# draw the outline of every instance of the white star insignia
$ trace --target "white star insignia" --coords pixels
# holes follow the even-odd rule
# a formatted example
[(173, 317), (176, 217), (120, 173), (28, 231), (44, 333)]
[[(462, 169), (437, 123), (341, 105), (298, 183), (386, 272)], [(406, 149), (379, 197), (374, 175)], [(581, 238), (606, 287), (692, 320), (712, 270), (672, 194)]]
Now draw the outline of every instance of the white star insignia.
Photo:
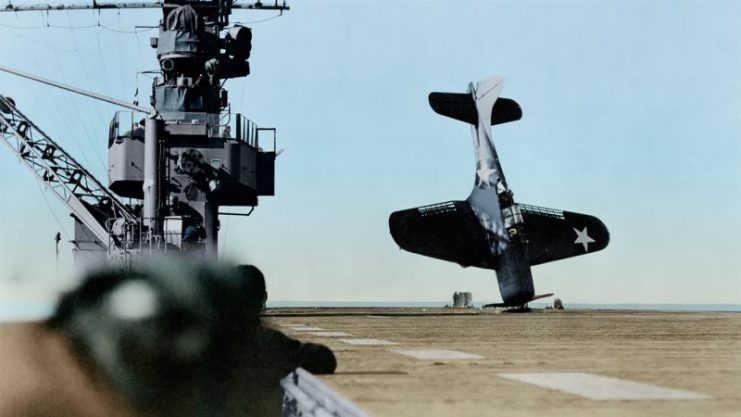
[(496, 170), (491, 168), (487, 166), (482, 165), (476, 172), (479, 180), (478, 182), (478, 186), (482, 186), (486, 185), (488, 187), (492, 187), (492, 182), (491, 178), (492, 174), (496, 172)]
[(574, 232), (578, 235), (573, 244), (582, 244), (586, 253), (588, 250), (588, 244), (596, 242), (595, 240), (588, 235), (587, 227), (585, 226), (582, 232), (575, 228), (573, 228)]

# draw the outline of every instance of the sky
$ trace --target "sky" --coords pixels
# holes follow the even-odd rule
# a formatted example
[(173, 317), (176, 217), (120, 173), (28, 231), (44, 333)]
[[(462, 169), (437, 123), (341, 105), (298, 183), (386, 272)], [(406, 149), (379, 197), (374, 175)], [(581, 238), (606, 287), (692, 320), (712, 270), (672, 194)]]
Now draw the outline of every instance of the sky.
[[(233, 111), (243, 113), (260, 126), (278, 128), (276, 196), (263, 198), (251, 217), (222, 217), (221, 256), (235, 262), (256, 264), (266, 273), (270, 300), (343, 301), (449, 301), (454, 291), (471, 291), (476, 301), (500, 301), (494, 271), (462, 267), (399, 250), (388, 232), (388, 216), (392, 211), (468, 197), (475, 168), (468, 125), (434, 114), (426, 100), (431, 91), (465, 92), (468, 83), (500, 74), (506, 80), (502, 96), (517, 100), (523, 108), (522, 120), (493, 128), (493, 137), (515, 201), (595, 215), (611, 230), (611, 244), (601, 252), (532, 268), (537, 293), (553, 292), (568, 303), (741, 303), (741, 215), (741, 3), (693, 1), (290, 1), (291, 10), (278, 18), (275, 12), (236, 12), (231, 19), (253, 27), (252, 74), (244, 79), (227, 81)], [(158, 67), (149, 40), (160, 17), (158, 10), (0, 14), (0, 53), (2, 64), (125, 100), (146, 103), (151, 80), (142, 72)], [(30, 172), (6, 149), (0, 152), (0, 226), (0, 303), (45, 303), (80, 279), (71, 257), (72, 221), (63, 205), (37, 184)], [(104, 182), (106, 178), (106, 143), (108, 122), (119, 108), (0, 73), (0, 93), (14, 98), (19, 108)], [(63, 232), (58, 263), (55, 257), (53, 235)]]

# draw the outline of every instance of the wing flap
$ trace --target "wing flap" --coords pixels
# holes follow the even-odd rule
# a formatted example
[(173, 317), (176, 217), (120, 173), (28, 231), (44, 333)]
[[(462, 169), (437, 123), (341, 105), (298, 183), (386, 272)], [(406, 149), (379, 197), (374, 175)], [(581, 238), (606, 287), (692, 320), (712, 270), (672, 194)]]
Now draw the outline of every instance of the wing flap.
[(530, 264), (535, 265), (594, 252), (604, 249), (608, 245), (610, 238), (609, 231), (601, 220), (593, 216), (572, 212), (522, 204), (518, 204), (522, 213), (527, 235)]

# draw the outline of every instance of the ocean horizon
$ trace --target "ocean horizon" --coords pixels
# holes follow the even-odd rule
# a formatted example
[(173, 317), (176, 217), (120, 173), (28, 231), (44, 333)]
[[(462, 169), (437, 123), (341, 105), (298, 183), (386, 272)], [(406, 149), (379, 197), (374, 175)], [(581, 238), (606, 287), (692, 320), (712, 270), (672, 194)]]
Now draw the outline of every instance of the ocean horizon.
[[(707, 303), (701, 304), (657, 303), (564, 303), (565, 309), (618, 310), (643, 310), (677, 312), (686, 311), (732, 312), (741, 312), (741, 304), (711, 304)], [(339, 308), (343, 307), (350, 308), (360, 308), (364, 307), (373, 308), (443, 308), (452, 304), (448, 302), (437, 301), (421, 302), (402, 302), (334, 301), (292, 301), (279, 300), (267, 302), (267, 308), (285, 308), (306, 307), (313, 308), (326, 307)], [(529, 304), (530, 308), (542, 309), (553, 304), (546, 302), (534, 302)], [(474, 308), (480, 308), (484, 305), (501, 302), (499, 301), (474, 302)]]
[[(594, 310), (658, 311), (671, 312), (741, 312), (741, 304), (686, 304), (664, 303), (566, 303), (563, 305), (567, 309)], [(299, 307), (310, 308), (328, 307), (333, 308), (443, 308), (451, 304), (440, 301), (418, 302), (382, 302), (360, 301), (300, 301), (278, 300), (267, 302), (267, 308), (295, 308)], [(38, 320), (46, 318), (52, 314), (54, 306), (49, 304), (26, 304), (0, 303), (0, 322), (27, 320)], [(529, 303), (530, 307), (536, 309), (543, 309), (553, 303), (539, 302), (541, 303)], [(474, 308), (480, 308), (486, 304), (494, 303), (497, 301), (474, 302)]]

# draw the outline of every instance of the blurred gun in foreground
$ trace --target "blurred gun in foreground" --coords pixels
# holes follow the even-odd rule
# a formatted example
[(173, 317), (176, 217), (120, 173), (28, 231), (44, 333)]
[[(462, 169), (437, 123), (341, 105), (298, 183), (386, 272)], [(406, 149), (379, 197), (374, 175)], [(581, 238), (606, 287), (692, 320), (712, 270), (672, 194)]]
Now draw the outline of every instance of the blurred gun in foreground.
[(161, 261), (157, 264), (138, 265), (125, 272), (104, 270), (89, 275), (79, 287), (62, 298), (53, 316), (46, 323), (19, 323), (0, 326), (0, 416), (103, 416), (120, 417), (147, 416), (280, 416), (282, 403), (281, 379), (299, 366), (313, 373), (333, 373), (336, 367), (335, 356), (327, 346), (300, 342), (261, 324), (260, 313), (266, 297), (264, 278), (257, 268), (250, 266), (237, 267)]

